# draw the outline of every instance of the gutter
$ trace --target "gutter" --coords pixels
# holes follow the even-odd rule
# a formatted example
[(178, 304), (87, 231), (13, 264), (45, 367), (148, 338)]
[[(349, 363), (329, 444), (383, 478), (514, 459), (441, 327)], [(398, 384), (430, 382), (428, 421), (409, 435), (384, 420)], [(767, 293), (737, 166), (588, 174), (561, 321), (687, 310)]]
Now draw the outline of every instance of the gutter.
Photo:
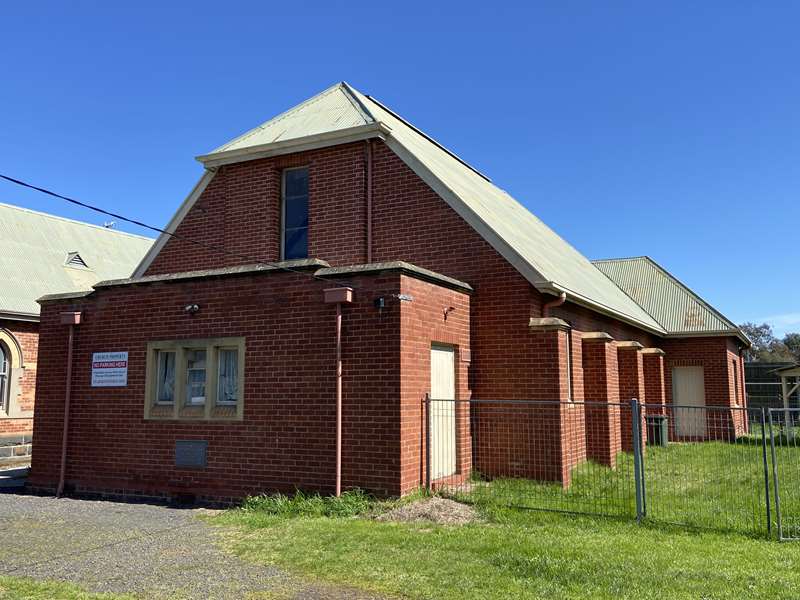
[(0, 311), (0, 319), (20, 321), (29, 322), (39, 322), (40, 318), (39, 314), (33, 313), (22, 312), (12, 311)]
[(208, 168), (239, 162), (320, 148), (373, 138), (386, 139), (392, 130), (382, 122), (377, 122), (344, 129), (280, 141), (275, 141), (248, 147), (196, 156), (196, 159)]
[(595, 312), (608, 316), (664, 338), (668, 333), (662, 328), (657, 328), (643, 322), (631, 316), (625, 314), (592, 300), (586, 298), (554, 282), (548, 282), (540, 285), (536, 283), (534, 286), (538, 291), (560, 296), (561, 293), (567, 292), (571, 302), (585, 307)]

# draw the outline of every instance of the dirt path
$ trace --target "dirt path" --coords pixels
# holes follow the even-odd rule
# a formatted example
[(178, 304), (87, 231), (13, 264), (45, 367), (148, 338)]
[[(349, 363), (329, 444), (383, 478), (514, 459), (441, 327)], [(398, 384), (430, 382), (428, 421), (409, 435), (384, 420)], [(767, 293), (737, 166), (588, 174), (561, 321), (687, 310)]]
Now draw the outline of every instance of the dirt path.
[(340, 599), (365, 599), (374, 597), (351, 590), (312, 585), (285, 574), (277, 568), (252, 565), (222, 551), (216, 541), (221, 531), (197, 518), (199, 511), (150, 505), (68, 499), (59, 499), (0, 493), (0, 575), (73, 582), (90, 591), (102, 592), (133, 593), (142, 598), (165, 598), (169, 597), (215, 599), (258, 597)]

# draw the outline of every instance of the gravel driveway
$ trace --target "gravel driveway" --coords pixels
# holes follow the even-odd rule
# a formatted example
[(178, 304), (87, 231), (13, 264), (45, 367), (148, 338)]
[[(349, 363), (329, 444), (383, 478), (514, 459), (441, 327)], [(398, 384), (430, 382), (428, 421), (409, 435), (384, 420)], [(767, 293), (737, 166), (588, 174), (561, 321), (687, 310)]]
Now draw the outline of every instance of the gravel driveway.
[(217, 544), (221, 531), (197, 518), (201, 510), (173, 508), (152, 505), (0, 494), (0, 575), (73, 582), (91, 591), (104, 592), (133, 593), (142, 598), (245, 598), (249, 596), (274, 598), (362, 599), (375, 598), (355, 591), (309, 584), (286, 574), (276, 568), (253, 565), (224, 552)]

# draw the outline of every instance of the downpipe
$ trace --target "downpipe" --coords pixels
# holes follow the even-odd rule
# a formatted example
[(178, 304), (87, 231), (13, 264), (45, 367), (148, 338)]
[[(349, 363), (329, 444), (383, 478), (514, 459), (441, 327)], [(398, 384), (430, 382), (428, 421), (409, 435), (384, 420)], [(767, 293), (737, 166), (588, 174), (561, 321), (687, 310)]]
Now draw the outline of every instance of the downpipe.
[(336, 371), (336, 447), (335, 470), (335, 494), (338, 498), (341, 494), (341, 481), (342, 459), (341, 455), (342, 441), (342, 378), (343, 374), (342, 365), (342, 303), (353, 303), (353, 289), (348, 287), (323, 289), (325, 303), (334, 303), (336, 307)]
[(561, 306), (566, 303), (567, 297), (566, 292), (561, 292), (559, 296), (555, 300), (545, 303), (542, 307), (542, 317), (548, 317), (550, 308), (555, 308)]
[(67, 462), (68, 438), (70, 415), (71, 392), (74, 338), (75, 327), (81, 323), (81, 312), (65, 312), (61, 314), (61, 324), (65, 324), (69, 326), (67, 355), (65, 396), (64, 407), (62, 442), (59, 479), (56, 492), (56, 497), (59, 498), (63, 496)]

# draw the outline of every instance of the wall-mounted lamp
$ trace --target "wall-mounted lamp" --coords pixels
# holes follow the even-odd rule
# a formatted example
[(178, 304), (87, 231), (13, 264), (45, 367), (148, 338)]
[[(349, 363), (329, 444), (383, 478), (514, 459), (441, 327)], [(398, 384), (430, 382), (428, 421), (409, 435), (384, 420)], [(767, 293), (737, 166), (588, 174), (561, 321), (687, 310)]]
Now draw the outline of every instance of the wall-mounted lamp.
[(445, 308), (443, 311), (444, 320), (447, 320), (449, 313), (455, 310), (455, 307), (450, 306), (450, 307)]

